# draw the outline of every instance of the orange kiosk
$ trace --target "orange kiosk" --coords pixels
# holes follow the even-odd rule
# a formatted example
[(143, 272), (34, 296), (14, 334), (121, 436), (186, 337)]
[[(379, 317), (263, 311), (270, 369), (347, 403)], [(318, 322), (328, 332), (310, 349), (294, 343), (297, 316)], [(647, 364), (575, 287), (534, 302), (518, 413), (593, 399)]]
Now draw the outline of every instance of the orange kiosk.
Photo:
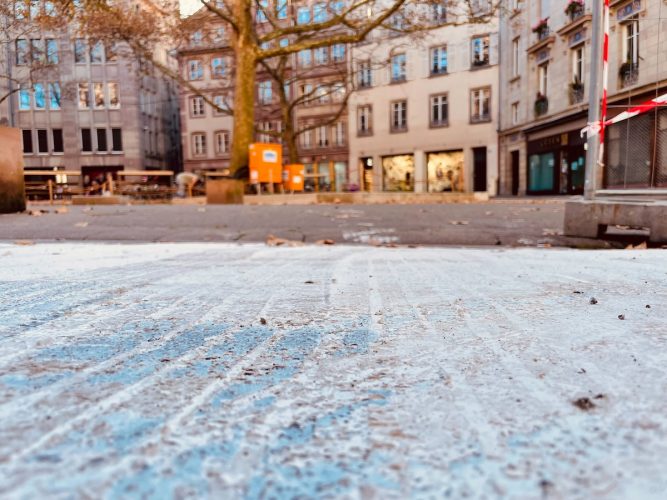
[(289, 164), (284, 167), (284, 186), (287, 191), (294, 192), (302, 192), (304, 189), (304, 164)]
[(282, 147), (280, 144), (258, 143), (254, 143), (249, 146), (249, 175), (251, 184), (257, 184), (268, 183), (271, 191), (274, 184), (282, 182)]

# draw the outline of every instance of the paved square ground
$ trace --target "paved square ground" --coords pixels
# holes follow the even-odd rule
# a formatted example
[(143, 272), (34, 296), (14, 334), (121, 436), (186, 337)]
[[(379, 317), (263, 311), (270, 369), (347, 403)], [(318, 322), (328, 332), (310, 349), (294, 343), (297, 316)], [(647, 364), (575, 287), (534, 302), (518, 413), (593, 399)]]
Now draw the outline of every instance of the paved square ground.
[(354, 498), (660, 498), (667, 498), (667, 253), (663, 251), (594, 251), (519, 249), (394, 248), (191, 244), (132, 245), (55, 243), (26, 246), (1, 244), (0, 252), (0, 496), (22, 498), (157, 498), (210, 497), (280, 498), (320, 496)]

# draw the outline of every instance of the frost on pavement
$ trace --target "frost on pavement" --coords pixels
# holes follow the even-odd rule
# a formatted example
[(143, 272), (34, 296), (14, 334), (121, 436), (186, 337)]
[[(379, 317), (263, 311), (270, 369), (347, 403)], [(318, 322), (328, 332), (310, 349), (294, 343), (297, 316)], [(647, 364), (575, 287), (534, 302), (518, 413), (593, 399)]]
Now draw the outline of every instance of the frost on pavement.
[(264, 246), (41, 244), (30, 246), (0, 245), (0, 495), (5, 498), (80, 497), (136, 498), (205, 497), (285, 498), (318, 496), (356, 498), (454, 497), (575, 498), (663, 498), (667, 497), (667, 254), (661, 251), (574, 251), (332, 247), (269, 248)]

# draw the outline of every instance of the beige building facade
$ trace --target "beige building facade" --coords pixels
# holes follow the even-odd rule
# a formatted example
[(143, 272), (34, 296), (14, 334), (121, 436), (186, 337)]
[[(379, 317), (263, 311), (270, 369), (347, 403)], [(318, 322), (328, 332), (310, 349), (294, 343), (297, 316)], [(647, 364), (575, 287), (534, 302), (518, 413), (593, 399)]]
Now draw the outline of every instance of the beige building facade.
[[(500, 137), (499, 141), (500, 195), (579, 194), (583, 192), (586, 154), (581, 130), (587, 125), (589, 78), (591, 63), (592, 2), (587, 0), (564, 3), (546, 0), (511, 1), (501, 13), (500, 34), (501, 55), (500, 68)], [(608, 118), (667, 91), (667, 22), (663, 19), (667, 8), (662, 0), (612, 0), (609, 47)], [(667, 151), (667, 110), (663, 109), (612, 127), (607, 132), (605, 167), (599, 176), (596, 188), (634, 187), (654, 188), (667, 181), (667, 157), (661, 159), (662, 151)]]
[(417, 39), (405, 36), (395, 37), (378, 35), (366, 43), (353, 47), (351, 63), (356, 80), (356, 90), (349, 100), (350, 132), (349, 181), (365, 191), (448, 192), (486, 192), (494, 196), (497, 184), (498, 60), (497, 24), (491, 23), (467, 26), (446, 26), (430, 31)]

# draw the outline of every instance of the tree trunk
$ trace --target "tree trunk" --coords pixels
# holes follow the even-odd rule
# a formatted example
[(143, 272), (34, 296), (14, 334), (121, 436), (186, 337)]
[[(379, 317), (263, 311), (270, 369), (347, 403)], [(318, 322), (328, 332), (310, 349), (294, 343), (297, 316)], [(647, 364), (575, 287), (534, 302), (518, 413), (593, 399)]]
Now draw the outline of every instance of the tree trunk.
[(289, 103), (283, 103), (282, 110), (282, 115), (284, 129), (283, 136), (285, 142), (288, 164), (293, 164), (298, 163), (297, 135), (296, 132), (292, 114)]
[(254, 114), (256, 70), (256, 49), (253, 37), (252, 0), (236, 0), (234, 3), (235, 17), (238, 23), (238, 30), (235, 34), (234, 41), (236, 73), (234, 100), (234, 125), (232, 139), (232, 147), (230, 165), (230, 169), (232, 176), (241, 169), (248, 166), (249, 146), (254, 137)]

